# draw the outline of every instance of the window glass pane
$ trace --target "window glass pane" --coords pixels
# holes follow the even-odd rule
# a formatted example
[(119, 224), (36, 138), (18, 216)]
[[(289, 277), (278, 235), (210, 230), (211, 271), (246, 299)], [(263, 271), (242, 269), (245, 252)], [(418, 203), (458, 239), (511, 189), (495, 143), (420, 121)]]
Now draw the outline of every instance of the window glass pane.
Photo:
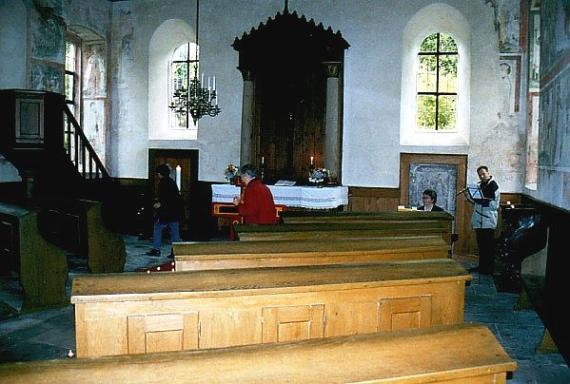
[(417, 90), (417, 92), (436, 92), (436, 67), (437, 63), (435, 55), (419, 55), (418, 58)]
[(438, 103), (439, 101), (438, 125), (438, 129), (443, 131), (448, 130), (455, 130), (456, 126), (456, 104), (457, 96), (453, 95), (454, 96), (439, 96)]
[(76, 70), (76, 47), (73, 43), (67, 42), (64, 44), (66, 45), (65, 64), (65, 70), (73, 72), (77, 71)]
[(429, 95), (417, 95), (417, 128), (421, 130), (435, 130), (435, 115), (436, 97)]
[(457, 52), (457, 46), (454, 40), (450, 35), (444, 34), (440, 34), (440, 52)]
[(437, 50), (437, 33), (427, 36), (420, 46), (420, 52), (436, 52)]
[(74, 115), (75, 117), (75, 105), (73, 104), (67, 104), (67, 105), (69, 109), (73, 116)]
[(439, 86), (439, 92), (444, 92), (457, 93), (457, 69), (458, 55), (440, 55), (440, 68), (439, 75), (440, 73)]
[(189, 44), (185, 43), (175, 49), (172, 57), (172, 61), (187, 61), (188, 59), (188, 45)]
[(191, 42), (189, 45), (190, 45), (190, 59), (191, 61), (195, 61), (199, 59), (200, 50), (199, 49), (196, 44)]
[(172, 75), (173, 89), (175, 90), (183, 88), (187, 88), (188, 84), (187, 80), (188, 78), (188, 64), (185, 62), (181, 63), (172, 63)]
[(74, 87), (74, 76), (75, 75), (66, 73), (65, 76), (64, 86), (65, 90), (65, 97), (67, 101), (73, 102), (75, 100), (73, 99), (74, 91), (73, 93)]

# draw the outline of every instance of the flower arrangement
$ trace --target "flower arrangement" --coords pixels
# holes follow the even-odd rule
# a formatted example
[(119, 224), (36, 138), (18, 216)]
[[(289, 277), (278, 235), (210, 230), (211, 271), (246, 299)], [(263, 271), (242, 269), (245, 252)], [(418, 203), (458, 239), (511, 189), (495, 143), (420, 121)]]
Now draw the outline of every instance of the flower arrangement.
[(238, 178), (239, 167), (231, 163), (229, 163), (225, 171), (224, 172), (225, 177), (230, 183), (234, 183), (236, 178), (237, 176)]
[(314, 168), (309, 171), (309, 179), (308, 177), (309, 182), (317, 184), (323, 183), (326, 179), (330, 177), (330, 172), (328, 169), (324, 168)]

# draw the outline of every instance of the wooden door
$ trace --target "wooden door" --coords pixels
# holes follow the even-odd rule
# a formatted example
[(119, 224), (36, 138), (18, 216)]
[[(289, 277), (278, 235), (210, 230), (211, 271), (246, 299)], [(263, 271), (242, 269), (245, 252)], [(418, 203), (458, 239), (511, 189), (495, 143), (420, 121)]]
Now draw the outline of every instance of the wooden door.
[[(183, 239), (187, 239), (190, 229), (191, 201), (191, 197), (198, 180), (198, 150), (155, 149), (149, 149), (149, 182), (152, 187), (152, 191), (155, 195), (159, 180), (155, 171), (156, 167), (161, 164), (168, 164), (171, 169), (171, 177), (178, 183), (183, 202), (183, 218), (180, 224), (180, 231)], [(178, 177), (181, 180), (177, 181)]]

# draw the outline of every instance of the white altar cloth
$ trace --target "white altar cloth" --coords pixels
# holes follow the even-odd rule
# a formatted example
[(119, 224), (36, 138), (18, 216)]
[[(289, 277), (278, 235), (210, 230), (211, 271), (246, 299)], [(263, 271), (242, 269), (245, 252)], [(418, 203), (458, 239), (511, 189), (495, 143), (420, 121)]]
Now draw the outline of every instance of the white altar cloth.
[[(311, 186), (282, 186), (268, 185), (273, 195), (275, 204), (290, 207), (299, 207), (313, 209), (329, 209), (348, 204), (348, 186), (325, 187), (319, 188)], [(240, 188), (236, 186), (228, 184), (212, 184), (212, 203), (232, 203), (234, 197), (240, 195)]]

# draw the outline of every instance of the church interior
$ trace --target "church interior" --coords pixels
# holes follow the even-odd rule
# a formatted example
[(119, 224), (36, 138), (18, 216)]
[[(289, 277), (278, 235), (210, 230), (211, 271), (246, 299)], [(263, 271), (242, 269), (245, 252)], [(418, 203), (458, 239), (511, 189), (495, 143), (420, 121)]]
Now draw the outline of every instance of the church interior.
[[(567, 301), (569, 264), (566, 238), (570, 215), (570, 0), (0, 0), (0, 193), (0, 382), (163, 383), (263, 382), (360, 383), (570, 383), (570, 316), (562, 304)], [(231, 201), (247, 192), (239, 167), (249, 163), (274, 197), (276, 225), (250, 224)], [(166, 163), (180, 196), (179, 222), (180, 242), (168, 230), (157, 254), (151, 255), (157, 196), (163, 176), (156, 171)], [(490, 274), (478, 268), (482, 247), (473, 220), (481, 191), (481, 165), (496, 183), (498, 221), (490, 227), (494, 265)], [(434, 190), (441, 212), (424, 207), (425, 190)]]

